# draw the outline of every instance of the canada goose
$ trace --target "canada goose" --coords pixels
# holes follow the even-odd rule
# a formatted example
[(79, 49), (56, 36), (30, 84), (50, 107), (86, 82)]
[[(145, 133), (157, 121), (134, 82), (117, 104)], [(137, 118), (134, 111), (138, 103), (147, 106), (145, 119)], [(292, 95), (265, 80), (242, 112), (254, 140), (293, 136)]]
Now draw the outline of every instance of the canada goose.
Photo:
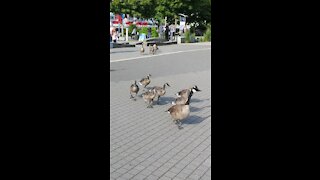
[(152, 54), (154, 55), (158, 49), (157, 45), (155, 44), (151, 45), (153, 46), (149, 45), (149, 54), (153, 53)]
[(144, 46), (144, 42), (142, 42), (140, 50), (140, 52), (142, 55), (145, 51)]
[(152, 52), (153, 56), (155, 54), (155, 50), (154, 50), (153, 46), (150, 45), (149, 48), (149, 53), (150, 55)]
[(153, 46), (153, 54), (155, 54), (158, 49), (158, 47), (155, 43)]
[(147, 85), (150, 84), (151, 80), (150, 81), (151, 74), (148, 74), (146, 78), (143, 78), (139, 81), (139, 85), (144, 86), (145, 89)]
[[(130, 99), (132, 99), (133, 97), (135, 101), (137, 99), (134, 98), (137, 94), (139, 90), (139, 88), (137, 84), (136, 85), (136, 81), (135, 79), (134, 84), (133, 83), (130, 87)], [(133, 93), (134, 95), (135, 96), (132, 95)]]
[(153, 48), (156, 50), (158, 50), (158, 46), (155, 44), (154, 43)]
[(190, 92), (193, 91), (193, 92), (202, 91), (199, 89), (198, 88), (196, 85), (194, 87), (187, 89), (182, 90), (175, 94), (177, 95), (175, 96), (182, 97), (185, 99), (187, 99)]
[(152, 89), (155, 89), (156, 90), (157, 102), (158, 103), (161, 96), (165, 95), (166, 91), (165, 89), (166, 85), (170, 87), (171, 86), (167, 83), (166, 83), (162, 86), (164, 87), (156, 86)]
[(148, 108), (153, 108), (152, 103), (153, 105), (153, 100), (156, 96), (156, 91), (157, 90), (153, 89), (151, 90), (150, 90), (142, 94), (142, 96), (145, 102), (148, 103), (147, 109)]
[(172, 105), (183, 104), (185, 104), (188, 99), (186, 99), (182, 97), (179, 97), (175, 99), (176, 100), (172, 102)]
[(177, 98), (176, 99), (176, 100), (172, 102), (173, 105), (180, 104), (185, 104), (188, 99), (189, 94), (190, 92), (194, 93), (200, 91), (202, 91), (196, 86), (193, 87), (189, 89), (185, 89), (180, 91), (181, 92), (179, 92), (175, 94), (179, 97)]
[(180, 122), (185, 119), (189, 116), (190, 110), (189, 104), (190, 102), (191, 96), (193, 95), (193, 91), (190, 91), (189, 95), (188, 96), (188, 100), (184, 103), (186, 104), (180, 104), (174, 105), (167, 110), (167, 111), (171, 116), (173, 121), (177, 124), (179, 129), (183, 128), (181, 126), (182, 123)]

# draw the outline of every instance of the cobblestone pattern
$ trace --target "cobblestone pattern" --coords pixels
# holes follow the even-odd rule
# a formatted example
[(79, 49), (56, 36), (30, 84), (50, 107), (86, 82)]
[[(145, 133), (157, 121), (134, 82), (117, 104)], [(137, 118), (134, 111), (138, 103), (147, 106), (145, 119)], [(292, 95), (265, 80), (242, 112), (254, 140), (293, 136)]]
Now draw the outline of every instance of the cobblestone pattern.
[[(129, 100), (129, 86), (133, 83), (134, 79), (131, 81), (110, 82), (111, 91), (110, 92), (110, 111), (111, 115), (110, 130), (110, 179), (115, 180), (158, 180), (207, 180), (211, 179), (211, 84), (210, 75), (211, 71), (204, 71), (160, 77), (151, 77), (151, 81), (150, 86), (162, 86), (166, 81), (172, 86), (166, 88), (167, 92), (161, 100), (159, 105), (154, 104), (153, 108), (146, 108), (147, 106), (141, 97), (137, 97), (137, 101)], [(165, 111), (172, 106), (171, 103), (175, 98), (174, 94), (180, 90), (193, 86), (197, 85), (202, 91), (194, 94), (191, 99), (190, 106), (191, 110), (190, 115), (182, 124), (183, 129), (179, 130), (172, 121), (169, 114)], [(139, 93), (141, 95), (141, 88)]]

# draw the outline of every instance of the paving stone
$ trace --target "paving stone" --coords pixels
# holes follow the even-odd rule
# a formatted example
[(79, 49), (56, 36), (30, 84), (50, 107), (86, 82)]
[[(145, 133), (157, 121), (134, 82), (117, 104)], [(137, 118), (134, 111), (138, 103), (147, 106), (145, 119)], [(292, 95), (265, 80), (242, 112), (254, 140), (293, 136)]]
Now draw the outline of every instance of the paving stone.
[[(135, 79), (119, 81), (110, 81), (110, 129), (110, 166), (111, 178), (116, 179), (120, 178), (127, 179), (147, 179), (156, 180), (160, 178), (164, 179), (168, 178), (178, 180), (187, 178), (196, 178), (197, 174), (202, 175), (201, 180), (211, 176), (211, 171), (208, 173), (201, 168), (192, 176), (195, 167), (200, 167), (211, 168), (211, 111), (211, 101), (206, 99), (211, 99), (211, 84), (209, 83), (211, 71), (206, 69), (206, 71), (188, 72), (177, 74), (171, 74), (164, 76), (152, 76), (150, 86), (163, 85), (163, 83), (169, 81), (170, 87), (166, 88), (167, 92), (165, 96), (161, 99), (164, 104), (158, 105), (154, 104), (154, 108), (147, 108), (141, 97), (137, 97), (136, 101), (129, 100), (128, 88)], [(183, 125), (183, 129), (179, 130), (171, 120), (170, 115), (165, 112), (171, 106), (170, 104), (175, 98), (174, 94), (184, 88), (191, 87), (195, 83), (202, 91), (193, 95), (191, 100), (190, 107), (194, 109), (190, 112), (190, 117)], [(141, 77), (146, 75), (143, 70)], [(123, 69), (131, 67), (122, 66)], [(117, 66), (121, 66), (120, 61)], [(207, 109), (202, 107), (208, 106)]]

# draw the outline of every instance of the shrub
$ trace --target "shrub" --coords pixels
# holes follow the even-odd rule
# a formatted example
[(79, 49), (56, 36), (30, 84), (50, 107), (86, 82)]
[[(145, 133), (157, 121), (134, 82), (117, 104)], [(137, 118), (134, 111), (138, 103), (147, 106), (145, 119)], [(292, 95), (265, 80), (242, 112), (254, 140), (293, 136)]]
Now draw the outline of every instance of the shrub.
[(131, 24), (128, 29), (128, 32), (130, 36), (132, 32), (135, 27), (137, 29), (135, 24)]
[(195, 42), (195, 33), (191, 33), (188, 29), (185, 33), (185, 41), (186, 43)]
[(195, 42), (195, 33), (191, 33), (190, 36), (190, 42)]
[(158, 37), (159, 36), (157, 31), (155, 27), (152, 27), (151, 32), (151, 36), (154, 37)]
[(208, 24), (206, 32), (204, 34), (204, 41), (208, 41), (211, 42), (211, 26), (209, 25)]
[(143, 27), (138, 30), (139, 34), (142, 34), (143, 33), (147, 35), (148, 33), (148, 28), (147, 27)]
[(190, 32), (188, 29), (185, 33), (185, 41), (186, 43), (190, 43)]

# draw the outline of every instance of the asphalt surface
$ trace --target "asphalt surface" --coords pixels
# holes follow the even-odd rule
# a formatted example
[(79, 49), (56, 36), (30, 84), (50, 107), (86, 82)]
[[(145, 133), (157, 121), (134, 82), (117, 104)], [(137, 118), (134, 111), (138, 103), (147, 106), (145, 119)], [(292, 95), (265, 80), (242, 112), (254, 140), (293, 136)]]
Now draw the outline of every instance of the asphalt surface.
[[(112, 49), (110, 55), (111, 59), (110, 70), (110, 80), (113, 81), (131, 80), (136, 79), (140, 79), (150, 73), (154, 77), (158, 77), (170, 75), (208, 70), (210, 70), (211, 66), (211, 45), (169, 45), (160, 47), (155, 56), (151, 55), (147, 52), (141, 56), (139, 50), (141, 46), (133, 48), (126, 48)], [(139, 59), (130, 59), (126, 61), (113, 62), (119, 60), (128, 59), (129, 58), (141, 58)], [(172, 53), (174, 54), (167, 54)]]
[[(110, 76), (110, 113), (111, 118), (110, 127), (110, 173), (111, 179), (135, 179), (139, 180), (148, 179), (152, 180), (161, 179), (200, 179), (202, 180), (211, 179), (211, 71), (210, 67), (211, 61), (211, 45), (194, 45), (175, 45), (161, 46), (156, 56), (148, 55), (140, 55), (139, 50), (140, 47), (128, 48), (111, 49)], [(139, 80), (148, 74), (152, 74), (150, 86), (161, 86), (167, 82), (172, 86), (166, 88), (167, 92), (161, 99), (159, 104), (154, 104), (153, 108), (146, 108), (147, 106), (140, 96), (134, 101), (129, 99), (129, 87), (135, 80)], [(174, 94), (182, 89), (191, 87), (196, 84), (202, 91), (194, 94), (191, 99), (190, 108), (190, 115), (182, 124), (183, 129), (178, 129), (171, 119), (169, 114), (164, 111), (172, 106), (171, 103), (175, 98)]]

